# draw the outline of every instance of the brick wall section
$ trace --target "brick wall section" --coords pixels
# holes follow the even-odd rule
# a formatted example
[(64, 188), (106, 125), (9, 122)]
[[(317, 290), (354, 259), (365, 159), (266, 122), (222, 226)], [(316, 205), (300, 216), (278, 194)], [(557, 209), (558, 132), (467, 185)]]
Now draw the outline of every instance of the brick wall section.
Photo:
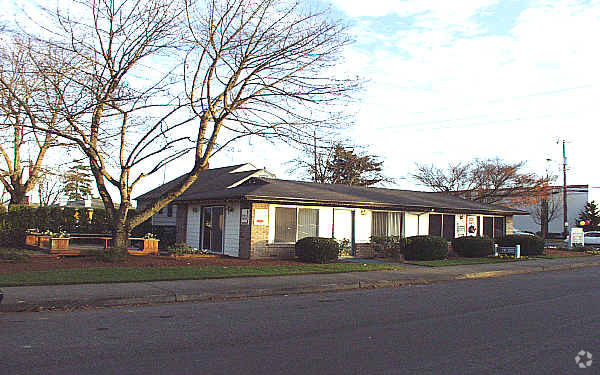
[(371, 243), (356, 243), (355, 245), (355, 249), (356, 257), (361, 258), (373, 258), (375, 255), (375, 248), (373, 244)]
[(505, 219), (506, 227), (506, 234), (513, 234), (514, 232), (514, 218), (511, 214), (511, 216), (506, 216), (506, 221)]
[(187, 238), (187, 221), (188, 205), (178, 205), (176, 211), (176, 242), (185, 243)]
[(251, 203), (250, 232), (250, 259), (269, 257), (270, 255), (267, 247), (268, 239), (268, 227), (269, 223), (265, 223), (268, 225), (254, 225), (254, 217), (256, 209), (268, 209), (270, 204), (264, 203), (255, 203)]

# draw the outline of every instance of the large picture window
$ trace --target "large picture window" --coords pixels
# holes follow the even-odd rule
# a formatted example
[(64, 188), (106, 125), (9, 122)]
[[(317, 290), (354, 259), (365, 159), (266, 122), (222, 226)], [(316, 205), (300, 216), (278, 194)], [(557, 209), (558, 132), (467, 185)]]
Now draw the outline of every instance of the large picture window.
[(275, 207), (275, 234), (274, 243), (290, 243), (306, 237), (314, 237), (318, 236), (319, 217), (319, 209), (279, 207)]
[(372, 214), (372, 236), (402, 236), (402, 212), (386, 212), (374, 211)]
[(499, 238), (505, 235), (505, 217), (483, 217), (483, 235), (487, 237), (494, 238)]

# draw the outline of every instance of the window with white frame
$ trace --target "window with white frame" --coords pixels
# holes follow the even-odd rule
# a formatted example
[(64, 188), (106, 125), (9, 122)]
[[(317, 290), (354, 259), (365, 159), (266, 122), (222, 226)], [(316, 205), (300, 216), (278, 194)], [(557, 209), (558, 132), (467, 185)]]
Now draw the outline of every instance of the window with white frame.
[(290, 243), (306, 237), (314, 237), (318, 236), (319, 217), (319, 210), (307, 208), (275, 207), (275, 232), (274, 243)]
[(398, 236), (402, 235), (402, 212), (395, 212), (373, 211), (372, 214), (372, 236)]

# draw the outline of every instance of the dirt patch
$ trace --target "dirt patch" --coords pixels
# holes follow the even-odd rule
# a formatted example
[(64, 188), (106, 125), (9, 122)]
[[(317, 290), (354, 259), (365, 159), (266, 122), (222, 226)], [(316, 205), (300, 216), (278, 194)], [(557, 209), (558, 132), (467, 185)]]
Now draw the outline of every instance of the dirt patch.
[(194, 259), (179, 259), (163, 256), (128, 256), (123, 262), (109, 263), (96, 260), (94, 257), (80, 256), (76, 257), (68, 257), (32, 256), (28, 262), (21, 263), (6, 261), (0, 261), (0, 273), (5, 274), (32, 271), (39, 271), (61, 269), (74, 269), (108, 267), (147, 267), (188, 266), (192, 267), (205, 266), (258, 266), (299, 265), (304, 263), (292, 260), (247, 260), (235, 258), (225, 257)]
[(587, 256), (591, 254), (586, 254), (585, 252), (571, 251), (561, 250), (549, 249), (545, 249), (544, 254), (552, 256), (563, 257), (572, 257)]

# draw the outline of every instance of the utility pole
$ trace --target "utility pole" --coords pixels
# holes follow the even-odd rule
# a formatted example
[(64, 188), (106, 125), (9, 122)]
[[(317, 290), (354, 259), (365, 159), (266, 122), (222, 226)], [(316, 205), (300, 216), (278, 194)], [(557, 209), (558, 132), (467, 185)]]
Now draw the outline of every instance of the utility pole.
[(565, 147), (565, 141), (563, 138), (562, 142), (563, 164), (563, 220), (564, 224), (563, 237), (566, 238), (568, 234), (568, 229), (569, 222), (568, 224), (567, 205), (567, 181), (566, 183), (567, 176), (566, 171), (567, 161)]
[(314, 155), (314, 182), (319, 182), (317, 179), (318, 172), (317, 171), (318, 166), (317, 163), (317, 147), (316, 134), (316, 130), (314, 130), (314, 151), (313, 149)]

